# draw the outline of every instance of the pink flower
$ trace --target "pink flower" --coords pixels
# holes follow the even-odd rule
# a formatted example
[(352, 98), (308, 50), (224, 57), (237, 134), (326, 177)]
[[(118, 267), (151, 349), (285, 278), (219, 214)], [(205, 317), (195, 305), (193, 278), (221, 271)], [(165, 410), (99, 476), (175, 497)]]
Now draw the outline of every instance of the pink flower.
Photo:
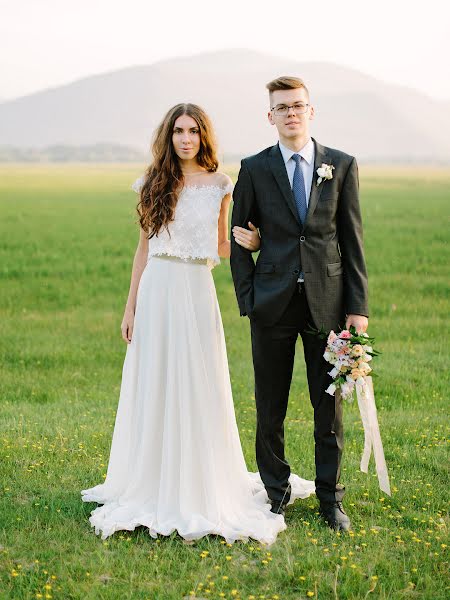
[(342, 347), (337, 351), (337, 355), (340, 356), (348, 355), (350, 352), (350, 348), (346, 345)]
[(337, 337), (336, 333), (332, 330), (331, 330), (329, 334), (327, 342), (328, 344), (332, 344)]
[(344, 339), (349, 339), (352, 337), (351, 333), (347, 330), (342, 330), (339, 335), (339, 338)]

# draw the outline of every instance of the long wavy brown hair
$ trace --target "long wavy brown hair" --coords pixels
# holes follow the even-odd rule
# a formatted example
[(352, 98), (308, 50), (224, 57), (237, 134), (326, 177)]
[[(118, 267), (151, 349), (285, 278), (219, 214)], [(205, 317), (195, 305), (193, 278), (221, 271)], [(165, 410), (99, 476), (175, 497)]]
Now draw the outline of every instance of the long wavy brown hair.
[(215, 138), (211, 121), (203, 109), (197, 105), (189, 103), (180, 103), (171, 108), (167, 113), (156, 130), (154, 136), (152, 147), (153, 161), (146, 171), (145, 181), (141, 190), (140, 199), (136, 207), (141, 227), (149, 233), (149, 239), (158, 234), (164, 226), (168, 231), (168, 225), (173, 219), (179, 193), (184, 183), (184, 179), (179, 160), (174, 148), (172, 141), (174, 125), (177, 118), (185, 114), (193, 118), (197, 123), (200, 133), (200, 147), (196, 158), (199, 165), (211, 172), (217, 171), (218, 163)]

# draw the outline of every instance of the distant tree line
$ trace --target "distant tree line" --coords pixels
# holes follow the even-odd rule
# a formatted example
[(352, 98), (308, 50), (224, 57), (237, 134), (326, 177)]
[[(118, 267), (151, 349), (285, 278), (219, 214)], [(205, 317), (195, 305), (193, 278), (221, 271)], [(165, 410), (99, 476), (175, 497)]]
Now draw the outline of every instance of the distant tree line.
[[(109, 163), (141, 163), (148, 164), (150, 157), (150, 153), (136, 148), (115, 144), (100, 143), (92, 145), (75, 146), (60, 144), (40, 148), (34, 147), (0, 146), (0, 163), (65, 163), (76, 162)], [(449, 161), (445, 157), (440, 159), (435, 156), (425, 155), (421, 157), (392, 157), (388, 156), (382, 157), (358, 156), (358, 164), (387, 165), (413, 165), (422, 164), (440, 166), (449, 166)], [(219, 154), (219, 159), (221, 163), (238, 169), (240, 162), (244, 155), (236, 153)]]
[(111, 144), (96, 144), (94, 145), (79, 146), (61, 145), (53, 145), (42, 148), (28, 147), (0, 146), (0, 162), (70, 162), (145, 162), (147, 158), (145, 153), (137, 149), (126, 146)]

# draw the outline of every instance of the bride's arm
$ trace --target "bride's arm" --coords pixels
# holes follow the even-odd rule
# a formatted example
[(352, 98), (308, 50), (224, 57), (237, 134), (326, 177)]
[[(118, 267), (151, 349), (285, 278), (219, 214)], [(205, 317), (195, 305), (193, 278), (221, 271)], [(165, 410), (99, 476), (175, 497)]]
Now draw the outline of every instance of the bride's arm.
[[(231, 244), (228, 238), (228, 216), (231, 199), (231, 194), (227, 194), (222, 201), (218, 224), (218, 253), (221, 258), (229, 258), (231, 251)], [(239, 244), (252, 252), (259, 250), (260, 244), (260, 238), (258, 230), (253, 224), (249, 223), (249, 229), (242, 228), (237, 226), (233, 228), (233, 234), (236, 241)]]
[(132, 335), (134, 322), (134, 318), (136, 303), (137, 292), (141, 276), (147, 262), (148, 254), (148, 240), (146, 232), (140, 227), (140, 235), (138, 245), (134, 256), (132, 270), (130, 286), (121, 326), (122, 338), (128, 343), (130, 343)]
[(230, 258), (231, 248), (230, 241), (228, 238), (228, 220), (229, 208), (231, 200), (231, 193), (228, 193), (223, 197), (218, 221), (218, 255), (223, 258)]

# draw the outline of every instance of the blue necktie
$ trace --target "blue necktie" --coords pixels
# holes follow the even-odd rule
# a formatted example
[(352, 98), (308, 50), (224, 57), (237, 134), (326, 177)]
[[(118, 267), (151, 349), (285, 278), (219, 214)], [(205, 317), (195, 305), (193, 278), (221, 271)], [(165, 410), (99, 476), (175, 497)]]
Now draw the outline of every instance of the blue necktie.
[(307, 208), (306, 195), (304, 179), (302, 170), (300, 164), (302, 157), (298, 154), (293, 153), (292, 157), (296, 163), (293, 178), (293, 192), (299, 216), (302, 223), (304, 225), (306, 220)]
[[(292, 157), (296, 163), (293, 178), (293, 192), (299, 216), (303, 226), (305, 223), (307, 211), (306, 194), (303, 173), (300, 164), (302, 157), (298, 154), (293, 153)], [(305, 277), (302, 270), (299, 275), (298, 281), (303, 281)]]

